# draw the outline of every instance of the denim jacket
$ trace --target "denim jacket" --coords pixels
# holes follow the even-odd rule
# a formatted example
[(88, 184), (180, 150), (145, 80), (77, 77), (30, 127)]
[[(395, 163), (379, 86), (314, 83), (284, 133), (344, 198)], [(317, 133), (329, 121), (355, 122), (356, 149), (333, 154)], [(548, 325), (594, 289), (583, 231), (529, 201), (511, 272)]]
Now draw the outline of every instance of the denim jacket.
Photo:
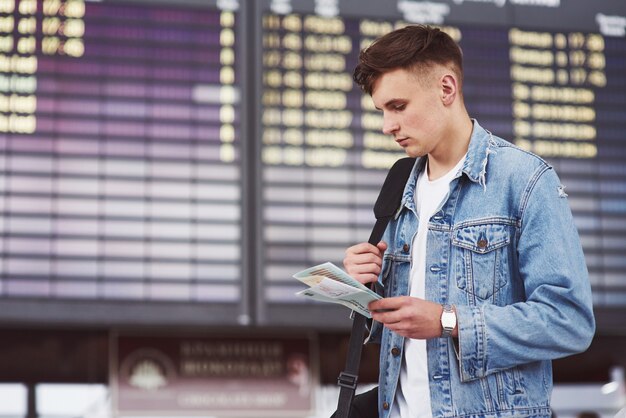
[[(425, 163), (425, 158), (418, 158), (405, 188), (400, 209), (385, 231), (383, 240), (388, 243), (379, 280), (386, 297), (409, 295), (410, 247), (420, 221), (428, 222), (426, 273), (426, 299), (456, 306), (459, 338), (437, 338), (426, 341), (432, 417), (551, 417), (550, 400), (552, 385), (551, 360), (585, 350), (590, 344), (595, 328), (588, 275), (580, 242), (563, 187), (553, 169), (542, 159), (492, 135), (475, 122), (464, 166), (451, 183), (449, 193), (430, 220), (420, 220), (415, 208), (414, 197), (416, 180)], [(368, 342), (381, 343), (379, 393), (379, 417), (388, 417), (397, 387), (403, 354), (404, 338), (373, 322)]]

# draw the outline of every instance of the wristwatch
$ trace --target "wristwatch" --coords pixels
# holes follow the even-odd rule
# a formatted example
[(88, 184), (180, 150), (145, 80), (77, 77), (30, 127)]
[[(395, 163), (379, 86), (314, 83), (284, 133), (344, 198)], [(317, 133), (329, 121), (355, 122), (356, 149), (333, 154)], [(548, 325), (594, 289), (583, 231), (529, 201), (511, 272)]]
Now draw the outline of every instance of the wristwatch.
[(455, 312), (450, 305), (444, 303), (443, 308), (443, 312), (441, 316), (441, 324), (443, 329), (441, 337), (444, 338), (450, 337), (453, 330), (454, 330), (457, 321)]

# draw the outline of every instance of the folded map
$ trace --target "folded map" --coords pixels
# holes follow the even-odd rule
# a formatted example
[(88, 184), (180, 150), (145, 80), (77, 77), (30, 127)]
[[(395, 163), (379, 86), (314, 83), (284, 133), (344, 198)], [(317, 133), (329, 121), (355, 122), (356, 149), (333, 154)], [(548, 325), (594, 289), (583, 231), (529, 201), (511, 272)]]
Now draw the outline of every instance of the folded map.
[(332, 263), (328, 262), (303, 270), (292, 276), (310, 287), (295, 294), (315, 300), (341, 304), (371, 319), (371, 314), (368, 308), (368, 304), (375, 300), (382, 299), (379, 295), (350, 276)]

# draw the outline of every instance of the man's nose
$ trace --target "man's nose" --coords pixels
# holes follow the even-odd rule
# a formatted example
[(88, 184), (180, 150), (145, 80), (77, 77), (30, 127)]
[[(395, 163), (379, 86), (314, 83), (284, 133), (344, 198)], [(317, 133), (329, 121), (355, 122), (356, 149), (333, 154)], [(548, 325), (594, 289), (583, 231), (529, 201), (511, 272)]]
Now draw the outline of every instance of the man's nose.
[(399, 130), (399, 125), (396, 119), (392, 117), (387, 115), (383, 115), (383, 123), (382, 132), (387, 135), (389, 135), (393, 134)]

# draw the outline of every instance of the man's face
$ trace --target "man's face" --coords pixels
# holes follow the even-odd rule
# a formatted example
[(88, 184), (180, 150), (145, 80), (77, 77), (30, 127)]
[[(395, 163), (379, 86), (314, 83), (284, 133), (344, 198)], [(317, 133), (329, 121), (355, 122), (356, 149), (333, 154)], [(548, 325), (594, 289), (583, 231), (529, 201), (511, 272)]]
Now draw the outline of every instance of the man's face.
[(447, 123), (445, 110), (441, 98), (441, 91), (437, 76), (438, 72), (435, 68), (424, 72), (425, 79), (419, 80), (417, 75), (404, 69), (398, 69), (385, 73), (374, 83), (372, 97), (375, 107), (383, 112), (383, 133), (394, 137), (395, 141), (401, 146), (410, 157), (420, 157), (436, 151), (444, 141)]

